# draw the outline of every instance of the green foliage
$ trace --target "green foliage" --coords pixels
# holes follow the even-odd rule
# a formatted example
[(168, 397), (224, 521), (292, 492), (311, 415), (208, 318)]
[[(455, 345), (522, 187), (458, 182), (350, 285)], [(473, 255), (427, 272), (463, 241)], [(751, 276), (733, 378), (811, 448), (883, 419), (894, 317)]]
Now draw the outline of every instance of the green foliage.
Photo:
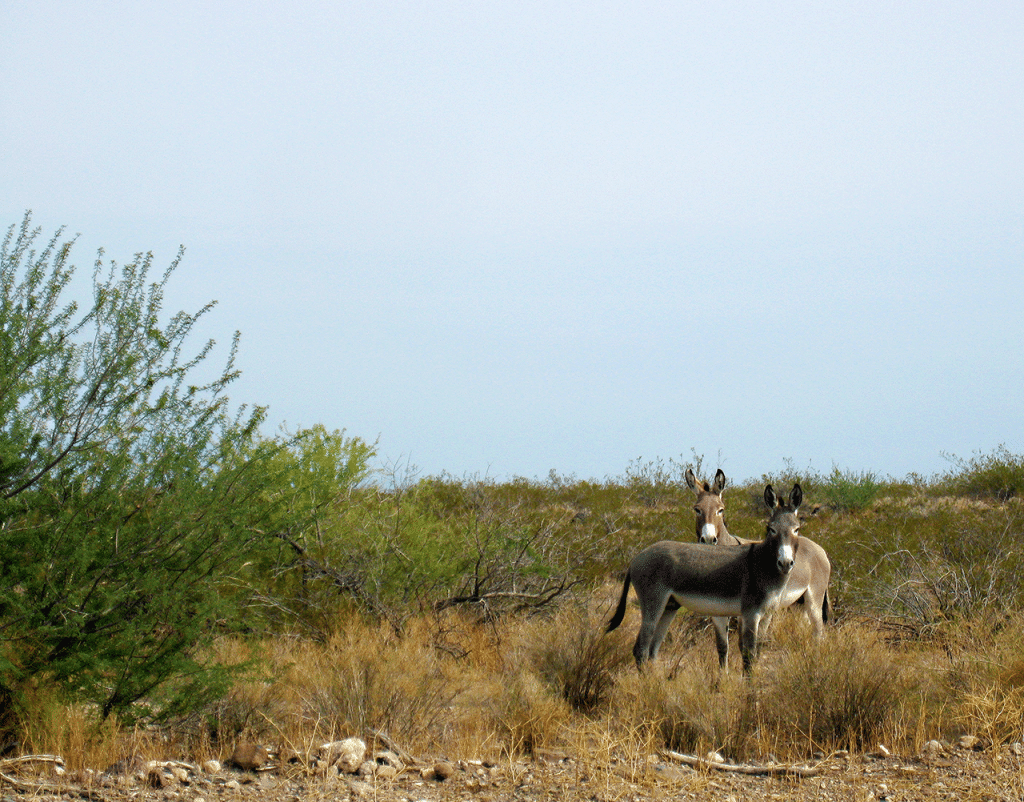
[(61, 303), (75, 270), (68, 261), (72, 244), (57, 233), (39, 252), (27, 213), (20, 227), (11, 226), (0, 250), (0, 695), (5, 707), (0, 713), (8, 724), (24, 689), (37, 681), (53, 684), (73, 697), (94, 702), (103, 717), (115, 712), (125, 717), (175, 712), (215, 691), (227, 679), (223, 669), (204, 660), (201, 649), (219, 622), (231, 619), (231, 599), (216, 581), (238, 568), (255, 539), (266, 508), (256, 503), (265, 487), (258, 465), (277, 448), (257, 438), (263, 409), (231, 411), (224, 390), (237, 374), (234, 363), (237, 335), (225, 367), (208, 383), (189, 382), (212, 350), (212, 340), (189, 354), (186, 340), (211, 303), (193, 315), (182, 312), (161, 323), (163, 291), (182, 254), (151, 284), (152, 254), (139, 254), (125, 267), (97, 259), (92, 279), (92, 305), (80, 315), (75, 303)]
[(360, 566), (350, 560), (353, 544), (344, 523), (360, 489), (373, 474), (369, 464), (376, 452), (375, 446), (355, 437), (347, 437), (343, 430), (330, 431), (320, 424), (293, 434), (285, 434), (279, 448), (262, 464), (267, 487), (261, 502), (273, 512), (264, 529), (267, 536), (260, 549), (252, 556), (246, 576), (253, 610), (261, 612), (265, 623), (276, 626), (301, 625), (319, 632), (330, 631), (327, 620), (337, 611), (325, 599), (358, 587)]
[[(769, 483), (782, 495), (787, 495), (794, 483), (799, 483), (802, 489), (806, 505), (817, 496), (822, 477), (815, 469), (809, 466), (803, 470), (797, 469), (791, 459), (786, 459), (781, 470), (763, 473), (759, 479), (751, 479), (742, 483), (732, 482), (732, 488), (728, 488), (723, 496), (727, 499), (728, 511), (758, 518), (764, 517), (767, 511), (764, 501), (764, 488)], [(728, 499), (735, 499), (735, 503), (729, 504)], [(732, 531), (732, 519), (730, 519), (730, 531)]]
[(836, 516), (804, 527), (805, 533), (825, 547), (833, 562), (833, 598), (861, 613), (879, 617), (919, 634), (934, 632), (948, 624), (995, 609), (1017, 606), (1024, 593), (1024, 556), (1021, 549), (1024, 526), (1017, 503), (998, 505), (967, 499), (923, 494), (876, 503), (867, 515)]
[(955, 466), (943, 478), (948, 492), (1003, 501), (1018, 495), (1024, 490), (1024, 455), (1011, 453), (1004, 445), (999, 445), (992, 454), (983, 454), (979, 452), (967, 460), (951, 455), (944, 455)]
[(850, 470), (841, 471), (838, 467), (834, 467), (832, 473), (825, 479), (818, 482), (817, 490), (818, 498), (836, 511), (847, 512), (855, 512), (865, 509), (871, 505), (881, 493), (882, 486), (875, 473), (868, 471), (858, 473)]

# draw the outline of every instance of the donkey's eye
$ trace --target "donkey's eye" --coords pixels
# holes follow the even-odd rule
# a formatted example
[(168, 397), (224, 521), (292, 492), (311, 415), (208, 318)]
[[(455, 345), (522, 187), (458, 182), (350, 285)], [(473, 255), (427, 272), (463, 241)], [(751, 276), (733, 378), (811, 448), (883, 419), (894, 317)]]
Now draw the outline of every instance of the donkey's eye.
[(694, 506), (693, 511), (699, 515), (701, 512), (700, 508), (699, 507), (695, 507)]
[(724, 512), (724, 508), (723, 508), (716, 510), (717, 514), (717, 515), (721, 516)]

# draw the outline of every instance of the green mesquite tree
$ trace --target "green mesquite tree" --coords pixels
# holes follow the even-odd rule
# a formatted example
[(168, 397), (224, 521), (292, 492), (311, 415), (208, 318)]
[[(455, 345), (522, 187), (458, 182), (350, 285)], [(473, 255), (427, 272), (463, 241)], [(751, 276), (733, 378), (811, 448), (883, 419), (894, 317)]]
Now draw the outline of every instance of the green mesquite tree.
[(37, 251), (40, 232), (27, 212), (20, 226), (11, 226), (0, 249), (0, 724), (12, 722), (23, 690), (31, 683), (46, 683), (74, 698), (93, 701), (104, 716), (116, 712), (126, 718), (173, 714), (203, 702), (228, 676), (203, 647), (221, 627), (238, 619), (230, 582), (262, 534), (261, 524), (273, 514), (267, 474), (259, 469), (281, 446), (258, 435), (264, 408), (232, 408), (224, 391), (235, 376), (236, 333), (226, 365), (208, 381), (192, 383), (214, 347), (212, 340), (189, 352), (186, 340), (213, 303), (192, 314), (181, 312), (161, 322), (165, 286), (182, 259), (181, 251), (157, 281), (150, 281), (153, 254), (137, 254), (128, 265), (106, 264), (100, 251), (92, 277), (92, 301), (83, 312), (66, 299), (75, 268), (68, 262), (73, 242), (60, 230)]

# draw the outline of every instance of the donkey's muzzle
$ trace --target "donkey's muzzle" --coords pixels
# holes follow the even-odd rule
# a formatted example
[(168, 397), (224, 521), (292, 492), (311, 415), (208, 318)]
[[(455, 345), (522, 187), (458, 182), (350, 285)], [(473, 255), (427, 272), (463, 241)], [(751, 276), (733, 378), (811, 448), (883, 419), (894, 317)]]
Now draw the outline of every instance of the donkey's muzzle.
[(781, 545), (778, 551), (777, 562), (778, 569), (781, 574), (786, 575), (791, 571), (795, 563), (795, 551), (791, 545)]

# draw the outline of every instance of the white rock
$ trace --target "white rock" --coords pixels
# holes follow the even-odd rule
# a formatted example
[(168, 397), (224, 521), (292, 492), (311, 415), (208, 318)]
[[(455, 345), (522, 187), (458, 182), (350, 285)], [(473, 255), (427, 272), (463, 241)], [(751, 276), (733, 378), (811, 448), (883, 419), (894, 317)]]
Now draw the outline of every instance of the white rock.
[(320, 748), (320, 758), (329, 764), (338, 766), (339, 770), (348, 773), (356, 773), (365, 759), (367, 748), (366, 743), (361, 739), (353, 737), (342, 740), (323, 744)]

